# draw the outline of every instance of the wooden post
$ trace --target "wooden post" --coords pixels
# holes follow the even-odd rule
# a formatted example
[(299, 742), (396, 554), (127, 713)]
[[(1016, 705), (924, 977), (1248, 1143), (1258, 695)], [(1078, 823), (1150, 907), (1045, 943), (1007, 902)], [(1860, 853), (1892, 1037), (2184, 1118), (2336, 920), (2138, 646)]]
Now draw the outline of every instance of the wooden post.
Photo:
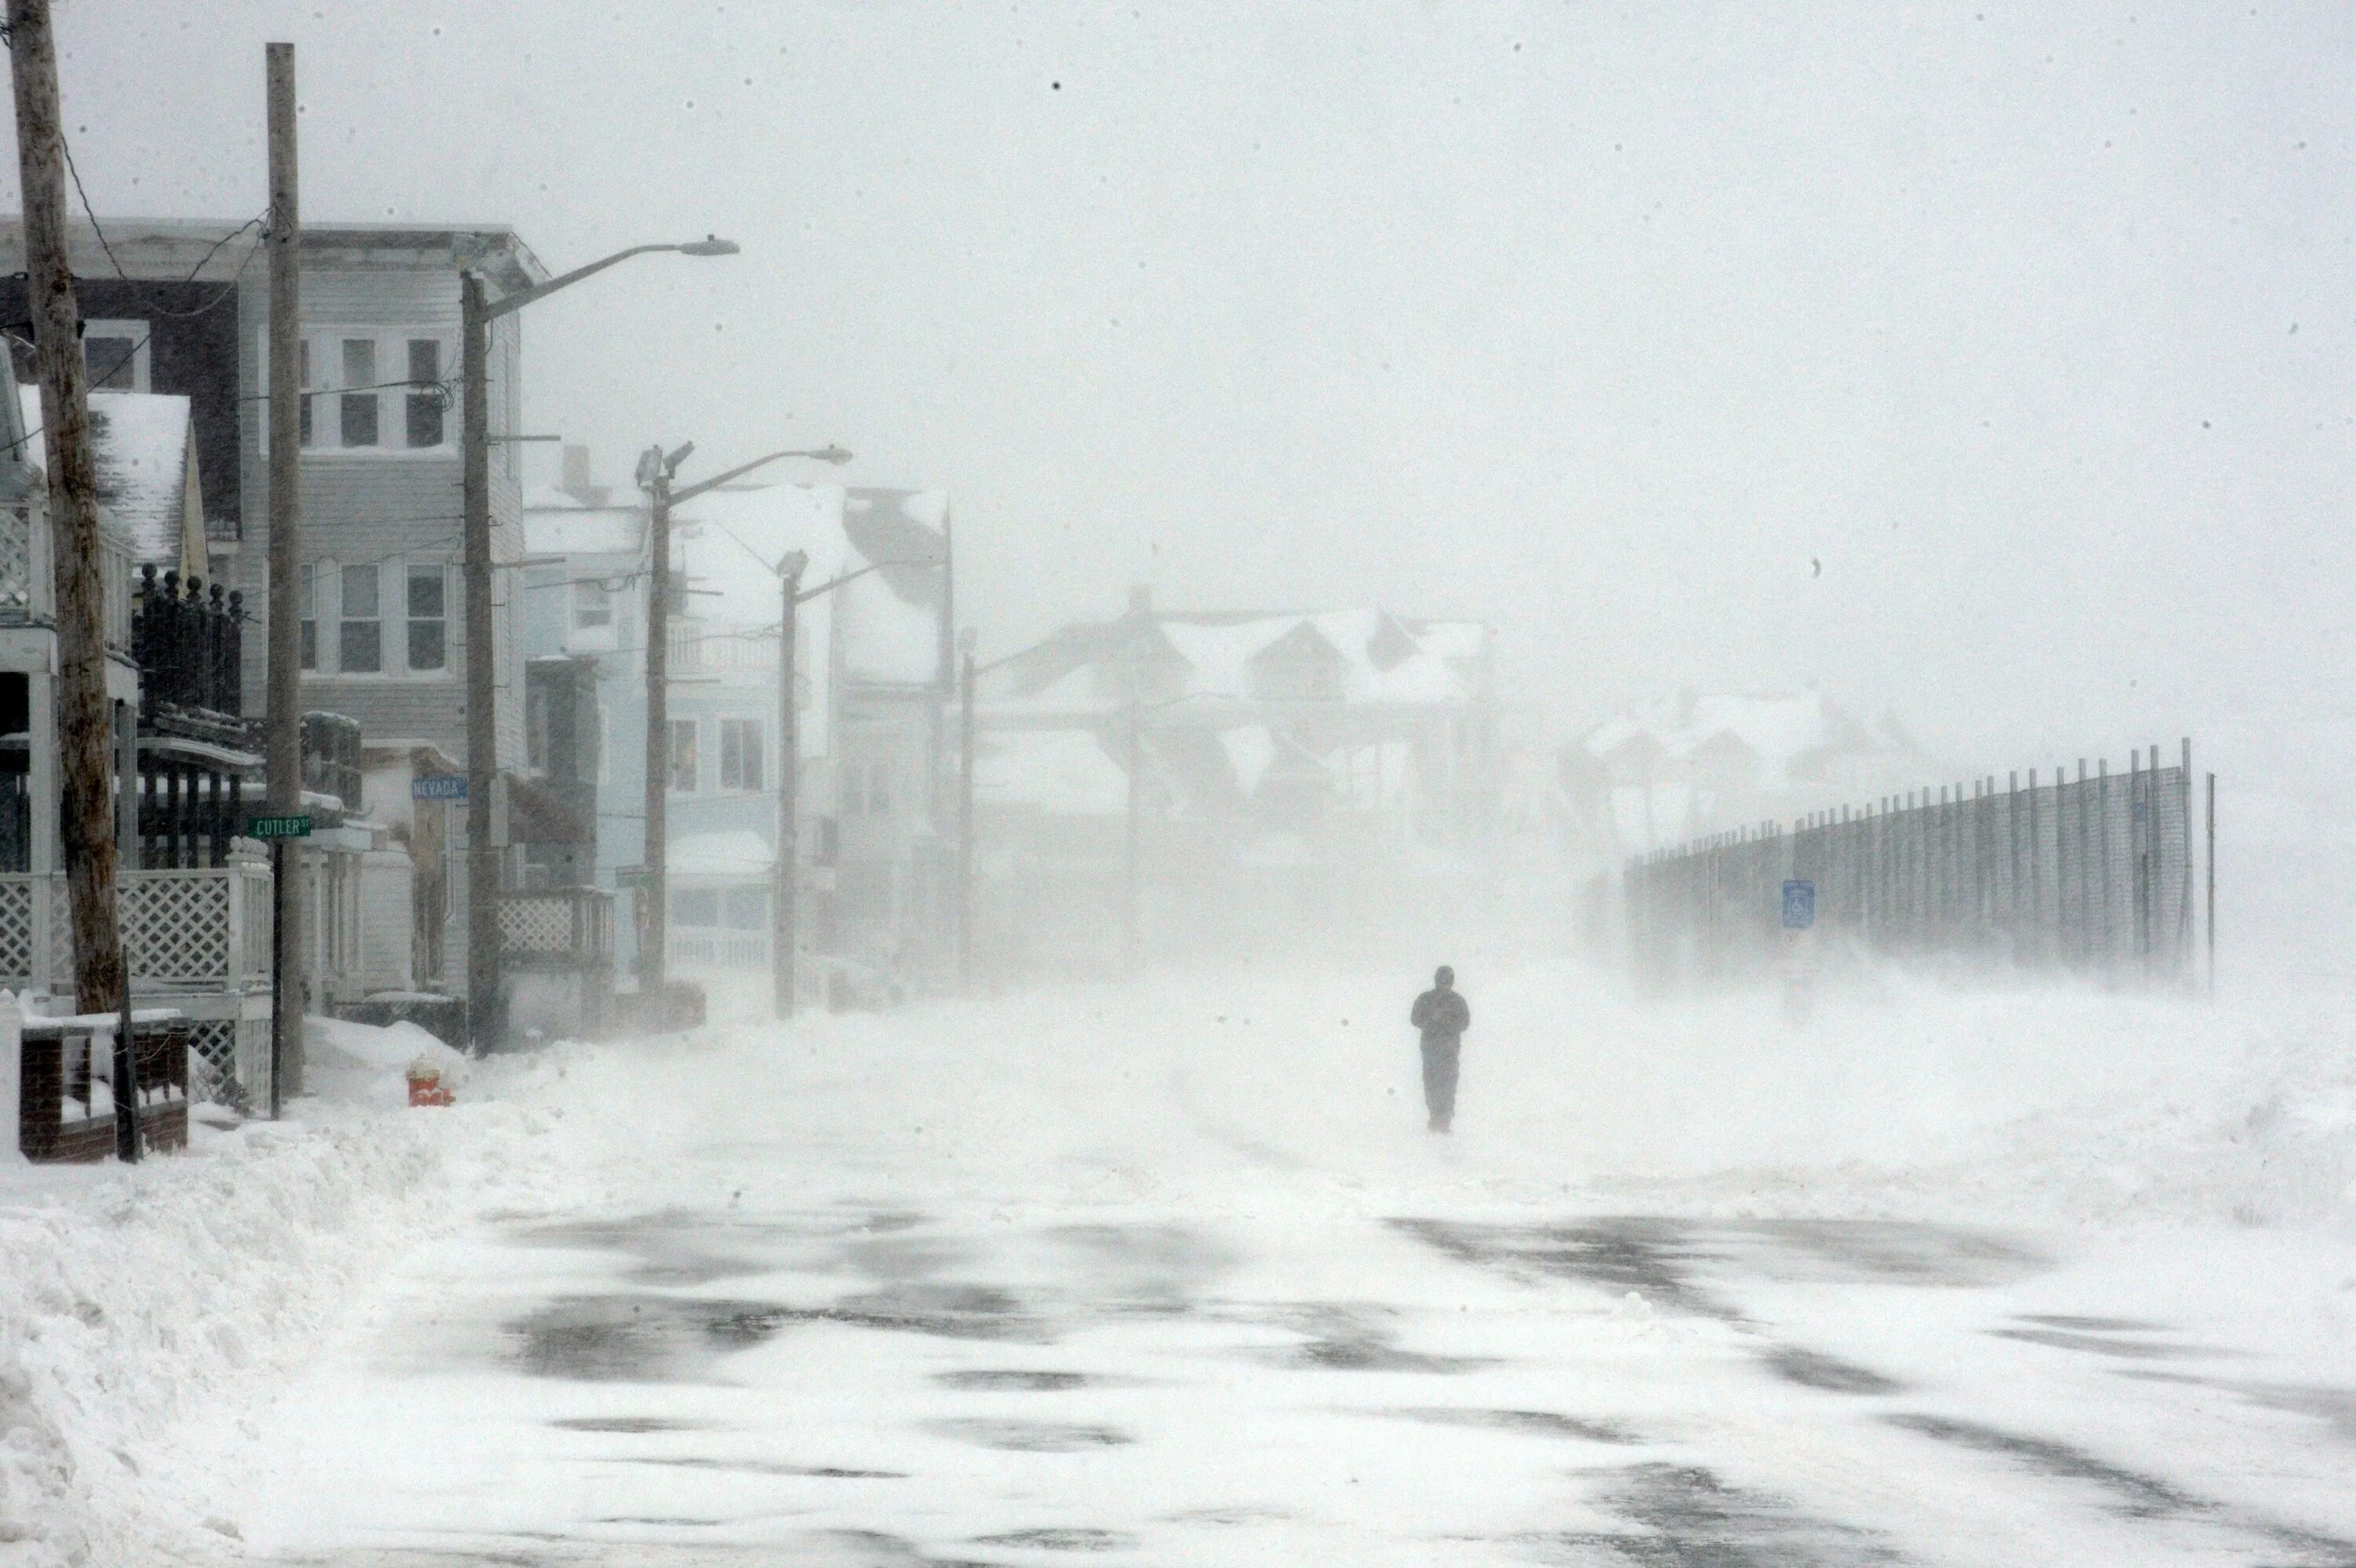
[(500, 938), (498, 901), (502, 875), (493, 833), (496, 808), (498, 649), (495, 632), (493, 539), (489, 506), (487, 378), (489, 325), (481, 274), (470, 270), (461, 272), (463, 571), (466, 683), (467, 793), (467, 1015), (470, 1047), (477, 1053), (497, 1048), (500, 1040)]
[(773, 976), (775, 1017), (787, 1020), (794, 1016), (798, 1001), (798, 800), (799, 769), (798, 696), (798, 607), (807, 555), (798, 550), (787, 558), (781, 568), (780, 753), (776, 843), (773, 864)]
[(54, 38), (48, 0), (8, 0), (9, 50), (16, 107), (28, 303), (32, 318), (47, 462), (59, 667), (56, 720), (62, 788), (61, 848), (68, 877), (78, 1012), (117, 1013), (125, 1006), (126, 980), (119, 924), (111, 719), (105, 684), (105, 606), (95, 474), (79, 308), (69, 254), (65, 199), (64, 141)]
[(2206, 777), (2206, 846), (2205, 929), (2208, 986), (2211, 996), (2214, 996), (2217, 983), (2216, 887), (2216, 774), (2211, 771)]
[(958, 863), (958, 904), (956, 912), (960, 992), (970, 996), (974, 978), (975, 773), (977, 752), (977, 666), (971, 631), (966, 632), (960, 673), (960, 745)]
[[(298, 143), (294, 44), (275, 42), (265, 45), (270, 217), (266, 241), (269, 278), (267, 424), (269, 432), (265, 736), (266, 809), (273, 814), (299, 814), (302, 791), (300, 736), (300, 333)], [(284, 1094), (301, 1093), (303, 1075), (302, 1024), (307, 990), (303, 955), (302, 879), (273, 873), (272, 1104), (274, 1114)], [(273, 868), (284, 868), (287, 858), (273, 847)]]
[(1138, 968), (1141, 941), (1141, 891), (1142, 728), (1141, 703), (1134, 699), (1129, 703), (1126, 744), (1127, 784), (1121, 922), (1124, 967), (1132, 976)]
[(670, 546), (670, 483), (664, 454), (656, 447), (645, 462), (649, 503), (648, 603), (646, 619), (646, 710), (643, 876), (640, 894), (644, 914), (639, 969), (642, 1007), (659, 1007), (667, 985), (667, 791), (670, 766), (668, 700), (669, 560)]

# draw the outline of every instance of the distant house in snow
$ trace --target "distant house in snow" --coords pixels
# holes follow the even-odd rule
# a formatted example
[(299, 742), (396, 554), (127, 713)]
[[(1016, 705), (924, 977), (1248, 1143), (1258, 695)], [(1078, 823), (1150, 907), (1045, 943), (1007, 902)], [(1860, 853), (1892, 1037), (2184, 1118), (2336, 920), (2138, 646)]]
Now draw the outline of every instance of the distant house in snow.
[[(857, 578), (799, 606), (796, 650), (805, 984), (820, 987), (830, 958), (923, 983), (948, 955), (948, 839), (943, 826), (952, 754), (942, 722), (949, 688), (948, 497), (939, 491), (758, 484), (708, 492), (673, 513), (673, 564), (679, 592), (669, 624), (668, 961), (686, 974), (720, 969), (770, 973), (770, 882), (781, 768), (777, 653), (782, 599), (775, 565), (792, 549), (808, 552), (805, 591), (854, 572)], [(566, 482), (527, 497), (526, 645), (538, 667), (560, 654), (592, 662), (600, 735), (595, 745), (596, 882), (618, 890), (623, 869), (643, 863), (646, 507), (635, 495), (622, 502), (588, 482), (584, 459), (569, 459)], [(623, 965), (636, 963), (635, 922), (621, 921)]]
[[(1493, 635), (1483, 623), (1409, 616), (1375, 608), (1315, 612), (1158, 612), (1140, 589), (1125, 616), (1072, 624), (1006, 660), (984, 679), (977, 763), (977, 859), (986, 891), (978, 944), (1000, 946), (1002, 966), (1020, 971), (1046, 952), (1080, 964), (1107, 961), (1116, 932), (1106, 901), (1121, 901), (1130, 811), (1139, 815), (1146, 904), (1203, 915), (1219, 908), (1329, 912), (1355, 879), (1399, 895), (1408, 881), (1447, 878), (1495, 820), (1499, 790)], [(1201, 923), (1148, 916), (1171, 941)], [(1057, 935), (1043, 928), (1051, 920), (1074, 927)]]
[(1690, 693), (1602, 721), (1559, 752), (1558, 792), (1574, 837), (1595, 862), (1607, 865), (1633, 854), (1919, 784), (1925, 762), (1893, 715), (1870, 724), (1858, 720), (1817, 690), (1698, 696)]

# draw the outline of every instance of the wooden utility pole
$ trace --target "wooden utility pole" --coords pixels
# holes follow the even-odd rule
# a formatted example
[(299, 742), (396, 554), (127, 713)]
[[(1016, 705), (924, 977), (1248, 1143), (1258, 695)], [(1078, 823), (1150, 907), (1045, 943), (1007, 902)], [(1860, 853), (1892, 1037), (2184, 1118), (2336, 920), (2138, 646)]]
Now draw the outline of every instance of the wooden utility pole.
[(977, 751), (976, 708), (978, 672), (972, 630), (964, 634), (960, 678), (960, 750), (956, 916), (960, 993), (970, 996), (974, 979), (975, 771)]
[(6, 10), (19, 156), (28, 301), (34, 331), (47, 462), (59, 667), (57, 714), (62, 792), (61, 846), (68, 872), (78, 1012), (115, 1014), (126, 1008), (127, 984), (118, 917), (118, 868), (112, 761), (112, 730), (105, 686), (104, 595), (96, 486), (79, 310), (68, 251), (63, 132), (55, 48), (48, 0), (7, 0)]
[(477, 1052), (496, 1048), (503, 1032), (500, 1009), (499, 853), (491, 833), (496, 807), (498, 654), (494, 616), (492, 528), (489, 507), (487, 376), (489, 324), (481, 275), (471, 269), (461, 272), (462, 357), (462, 474), (467, 757), (467, 1013), (470, 1047)]
[(641, 901), (640, 997), (643, 1008), (667, 1008), (667, 792), (670, 766), (668, 690), (671, 471), (673, 462), (657, 445), (641, 461), (639, 475), (649, 499), (648, 610), (646, 619), (646, 730)]
[(801, 580), (808, 564), (808, 553), (798, 550), (787, 555), (779, 568), (781, 587), (780, 703), (777, 824), (773, 868), (773, 964), (776, 1017), (791, 1019), (798, 1005), (799, 758), (798, 698), (798, 606), (801, 597)]
[(1127, 775), (1121, 929), (1124, 970), (1133, 975), (1138, 969), (1141, 947), (1141, 879), (1142, 777), (1142, 706), (1133, 698), (1128, 707), (1125, 756)]
[[(266, 752), (266, 805), (272, 815), (299, 815), (302, 804), (300, 649), (300, 341), (299, 220), (294, 48), (291, 42), (266, 43), (267, 118), (270, 206), (267, 250), (269, 267), (269, 432)], [(302, 1026), (309, 990), (303, 961), (300, 853), (283, 838), (272, 839), (273, 938), (271, 1104), (274, 1114), (284, 1095), (301, 1092), (304, 1072)]]

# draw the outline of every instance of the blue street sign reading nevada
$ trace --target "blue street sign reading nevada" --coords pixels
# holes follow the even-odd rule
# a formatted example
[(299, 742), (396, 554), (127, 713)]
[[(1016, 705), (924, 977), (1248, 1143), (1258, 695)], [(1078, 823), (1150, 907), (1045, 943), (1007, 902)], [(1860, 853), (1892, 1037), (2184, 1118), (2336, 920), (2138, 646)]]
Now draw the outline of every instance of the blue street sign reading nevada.
[(466, 800), (468, 796), (466, 775), (421, 775), (412, 778), (412, 793), (413, 800)]
[(1811, 880), (1793, 880), (1784, 881), (1782, 888), (1782, 924), (1785, 929), (1801, 930), (1811, 928), (1815, 921), (1815, 884)]

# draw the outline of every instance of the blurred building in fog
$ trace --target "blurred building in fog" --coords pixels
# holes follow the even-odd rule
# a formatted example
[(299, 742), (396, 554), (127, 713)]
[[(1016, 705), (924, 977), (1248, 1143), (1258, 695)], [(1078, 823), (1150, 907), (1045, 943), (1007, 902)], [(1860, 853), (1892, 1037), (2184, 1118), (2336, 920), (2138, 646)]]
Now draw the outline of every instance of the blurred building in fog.
[(1141, 589), (1121, 617), (1073, 624), (995, 666), (982, 683), (976, 771), (977, 948), (1000, 973), (1105, 966), (1117, 962), (1133, 858), (1146, 945), (1156, 955), (1219, 949), (1267, 950), (1419, 900), (1435, 908), (1472, 880), (1499, 803), (1494, 633), (1484, 623), (1416, 617), (1374, 608), (1314, 612), (1164, 612)]
[(1603, 720), (1558, 753), (1558, 784), (1569, 853), (1593, 869), (1614, 867), (1628, 857), (1724, 830), (1863, 800), (1922, 784), (1928, 763), (1893, 713), (1869, 724), (1857, 719), (1818, 690), (1699, 695), (1690, 692)]
[[(796, 647), (804, 984), (818, 993), (838, 969), (889, 976), (913, 989), (942, 975), (950, 945), (948, 815), (955, 753), (945, 726), (949, 678), (948, 498), (942, 492), (755, 483), (714, 491), (674, 509), (669, 665), (668, 963), (682, 976), (737, 972), (763, 983), (771, 972), (771, 883), (780, 781), (779, 560), (794, 549), (809, 553), (804, 592), (849, 573), (875, 569), (798, 607)], [(590, 482), (585, 453), (568, 448), (564, 483), (530, 491), (526, 510), (530, 555), (525, 588), (528, 646), (545, 706), (535, 706), (531, 767), (540, 771), (594, 755), (592, 790), (554, 776), (543, 782), (567, 798), (594, 797), (595, 884), (625, 893), (643, 859), (647, 507), (635, 492), (620, 498)], [(636, 967), (636, 921), (619, 921), (622, 971)], [(568, 747), (562, 734), (594, 706), (594, 731)]]

